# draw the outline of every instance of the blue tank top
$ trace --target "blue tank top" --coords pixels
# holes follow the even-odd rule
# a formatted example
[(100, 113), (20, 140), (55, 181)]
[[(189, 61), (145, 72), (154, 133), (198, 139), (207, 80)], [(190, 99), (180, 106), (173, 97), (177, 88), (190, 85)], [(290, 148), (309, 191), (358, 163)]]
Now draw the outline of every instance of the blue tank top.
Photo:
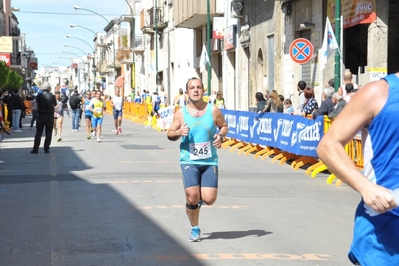
[(89, 108), (90, 100), (86, 98), (85, 99), (84, 103), (85, 107), (85, 115), (91, 116), (92, 114), (92, 113)]
[[(388, 99), (379, 113), (372, 121), (366, 133), (362, 136), (363, 140), (364, 164), (363, 174), (371, 181), (377, 184), (392, 190), (399, 187), (399, 82), (399, 78), (393, 74), (383, 78), (389, 85)], [(350, 260), (355, 263), (353, 256), (357, 258), (361, 265), (399, 265), (399, 208), (387, 212), (376, 216), (370, 217), (365, 211), (363, 199), (358, 206), (356, 212), (353, 239), (349, 256)]]
[(204, 115), (200, 117), (193, 117), (188, 111), (187, 106), (182, 107), (184, 121), (190, 129), (188, 136), (183, 136), (180, 146), (180, 163), (183, 164), (218, 165), (218, 161), (217, 150), (212, 144), (214, 140), (214, 136), (217, 132), (212, 113), (212, 105), (208, 104)]

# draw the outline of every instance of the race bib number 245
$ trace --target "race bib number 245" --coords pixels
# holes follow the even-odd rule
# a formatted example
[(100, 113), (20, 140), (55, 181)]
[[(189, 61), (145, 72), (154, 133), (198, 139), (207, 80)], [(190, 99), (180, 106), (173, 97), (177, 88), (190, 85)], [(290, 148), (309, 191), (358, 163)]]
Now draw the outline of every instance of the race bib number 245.
[(190, 158), (191, 160), (195, 160), (206, 159), (212, 157), (211, 144), (209, 141), (208, 142), (194, 143), (190, 143)]

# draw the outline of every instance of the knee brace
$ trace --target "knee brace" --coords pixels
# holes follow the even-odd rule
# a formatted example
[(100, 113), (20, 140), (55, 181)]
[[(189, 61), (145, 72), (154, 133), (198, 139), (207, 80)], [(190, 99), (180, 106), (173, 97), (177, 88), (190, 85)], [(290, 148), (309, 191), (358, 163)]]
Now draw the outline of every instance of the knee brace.
[(198, 209), (198, 204), (194, 205), (189, 205), (191, 204), (186, 203), (186, 208), (190, 210), (194, 210)]

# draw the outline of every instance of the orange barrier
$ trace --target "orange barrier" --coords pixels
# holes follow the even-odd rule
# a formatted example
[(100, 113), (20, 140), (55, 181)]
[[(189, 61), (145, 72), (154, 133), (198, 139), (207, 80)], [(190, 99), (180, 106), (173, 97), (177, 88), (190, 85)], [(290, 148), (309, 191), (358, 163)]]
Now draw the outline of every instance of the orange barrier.
[[(299, 168), (306, 167), (306, 174), (311, 176), (314, 179), (318, 173), (328, 170), (327, 166), (322, 161), (317, 158), (304, 156), (299, 156), (276, 148), (268, 147), (262, 147), (258, 144), (248, 143), (239, 140), (226, 138), (221, 148), (230, 148), (230, 152), (237, 150), (239, 155), (243, 153), (247, 156), (251, 153), (255, 153), (254, 156), (255, 159), (259, 157), (263, 160), (268, 157), (272, 157), (272, 163), (279, 161), (280, 165), (281, 165), (291, 160), (291, 167), (296, 170), (299, 170)], [(363, 169), (364, 165), (362, 142), (361, 141), (361, 136), (357, 134), (345, 147), (345, 151), (358, 169)], [(324, 116), (324, 134), (328, 131), (333, 121), (326, 116)], [(326, 180), (328, 184), (332, 184), (336, 177), (332, 173)], [(336, 186), (340, 186), (343, 182), (337, 178)], [(310, 116), (306, 118), (312, 119)]]

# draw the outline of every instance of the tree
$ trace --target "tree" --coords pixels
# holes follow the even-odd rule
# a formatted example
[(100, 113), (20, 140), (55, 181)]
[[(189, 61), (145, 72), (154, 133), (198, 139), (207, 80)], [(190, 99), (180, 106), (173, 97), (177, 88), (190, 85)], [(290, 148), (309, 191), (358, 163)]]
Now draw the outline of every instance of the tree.
[(0, 62), (0, 88), (2, 91), (6, 89), (10, 89), (19, 88), (22, 86), (23, 82), (23, 77), (18, 73), (14, 71), (11, 71), (8, 67), (4, 62)]
[(10, 70), (4, 62), (0, 62), (0, 89), (3, 90), (5, 89), (8, 82), (8, 79)]

